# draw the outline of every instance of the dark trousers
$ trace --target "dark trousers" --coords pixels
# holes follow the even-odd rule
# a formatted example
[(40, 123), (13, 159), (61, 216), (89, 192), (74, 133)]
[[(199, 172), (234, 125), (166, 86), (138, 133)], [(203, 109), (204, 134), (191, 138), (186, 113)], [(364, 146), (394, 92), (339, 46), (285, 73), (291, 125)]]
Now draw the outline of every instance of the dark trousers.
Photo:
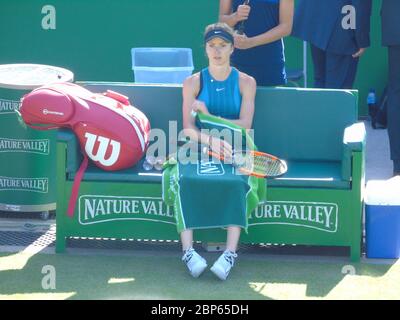
[(348, 89), (352, 89), (356, 75), (359, 58), (354, 58), (350, 55), (342, 55), (329, 52), (320, 49), (311, 44), (311, 51), (314, 67), (314, 78), (315, 84), (313, 85), (317, 88)]
[(396, 162), (400, 165), (400, 45), (395, 46), (391, 46), (388, 48), (389, 64), (389, 77), (388, 100), (388, 132), (390, 144), (391, 159)]

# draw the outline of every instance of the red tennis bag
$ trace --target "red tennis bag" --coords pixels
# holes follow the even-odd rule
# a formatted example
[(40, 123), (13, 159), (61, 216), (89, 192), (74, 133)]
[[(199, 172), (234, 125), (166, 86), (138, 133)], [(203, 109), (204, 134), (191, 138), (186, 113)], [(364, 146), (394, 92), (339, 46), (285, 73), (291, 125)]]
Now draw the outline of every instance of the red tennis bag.
[(64, 127), (73, 130), (79, 140), (84, 159), (78, 171), (74, 182), (68, 209), (68, 215), (72, 216), (76, 200), (78, 196), (80, 182), (87, 167), (89, 158), (100, 168), (111, 171), (124, 169), (135, 165), (145, 153), (149, 143), (150, 123), (144, 113), (131, 105), (127, 97), (109, 90), (103, 94), (93, 93), (82, 87), (72, 83), (56, 83), (38, 88), (23, 97), (20, 112), (25, 123), (32, 128), (42, 130)]

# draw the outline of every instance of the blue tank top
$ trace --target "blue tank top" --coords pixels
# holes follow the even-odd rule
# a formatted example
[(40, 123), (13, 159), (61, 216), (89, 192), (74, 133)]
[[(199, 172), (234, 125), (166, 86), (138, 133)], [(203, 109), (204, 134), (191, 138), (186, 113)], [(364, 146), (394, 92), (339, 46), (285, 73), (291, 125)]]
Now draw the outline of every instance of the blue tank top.
[[(283, 40), (281, 39), (271, 43), (244, 50), (236, 49), (231, 58), (232, 65), (238, 68), (239, 70), (252, 76), (256, 79), (257, 85), (268, 86), (282, 85), (286, 83), (285, 61)], [(276, 27), (279, 23), (279, 0), (250, 0), (249, 4), (251, 8), (249, 17), (245, 22), (244, 32), (249, 38), (266, 32)], [(233, 12), (237, 11), (238, 6), (243, 4), (244, 0), (233, 0), (232, 5)], [(235, 27), (237, 29), (239, 26), (239, 22)]]
[(232, 67), (229, 75), (227, 79), (223, 81), (219, 81), (213, 78), (207, 67), (201, 71), (201, 78), (200, 91), (197, 97), (197, 99), (205, 103), (210, 113), (214, 115), (229, 119), (238, 119), (240, 115), (241, 103), (242, 99), (239, 86), (239, 71), (235, 68)]

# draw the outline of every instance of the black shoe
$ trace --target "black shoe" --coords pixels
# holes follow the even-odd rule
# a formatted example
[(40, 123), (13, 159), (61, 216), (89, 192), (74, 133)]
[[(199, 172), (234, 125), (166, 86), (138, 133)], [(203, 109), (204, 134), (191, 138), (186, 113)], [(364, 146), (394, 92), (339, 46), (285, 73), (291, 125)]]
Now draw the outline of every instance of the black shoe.
[(393, 171), (393, 177), (400, 176), (400, 171)]

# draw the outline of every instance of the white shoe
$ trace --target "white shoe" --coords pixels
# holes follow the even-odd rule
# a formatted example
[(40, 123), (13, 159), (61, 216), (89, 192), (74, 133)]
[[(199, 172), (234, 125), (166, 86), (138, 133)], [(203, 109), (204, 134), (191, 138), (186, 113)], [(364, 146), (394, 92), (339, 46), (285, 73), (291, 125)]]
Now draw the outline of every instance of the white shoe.
[(225, 281), (228, 276), (230, 271), (234, 264), (235, 259), (238, 255), (232, 251), (226, 250), (217, 260), (214, 264), (210, 270), (220, 279)]
[(199, 255), (193, 248), (189, 248), (191, 249), (186, 250), (182, 258), (182, 260), (187, 266), (191, 275), (195, 278), (199, 277), (206, 268), (207, 266), (206, 260)]

